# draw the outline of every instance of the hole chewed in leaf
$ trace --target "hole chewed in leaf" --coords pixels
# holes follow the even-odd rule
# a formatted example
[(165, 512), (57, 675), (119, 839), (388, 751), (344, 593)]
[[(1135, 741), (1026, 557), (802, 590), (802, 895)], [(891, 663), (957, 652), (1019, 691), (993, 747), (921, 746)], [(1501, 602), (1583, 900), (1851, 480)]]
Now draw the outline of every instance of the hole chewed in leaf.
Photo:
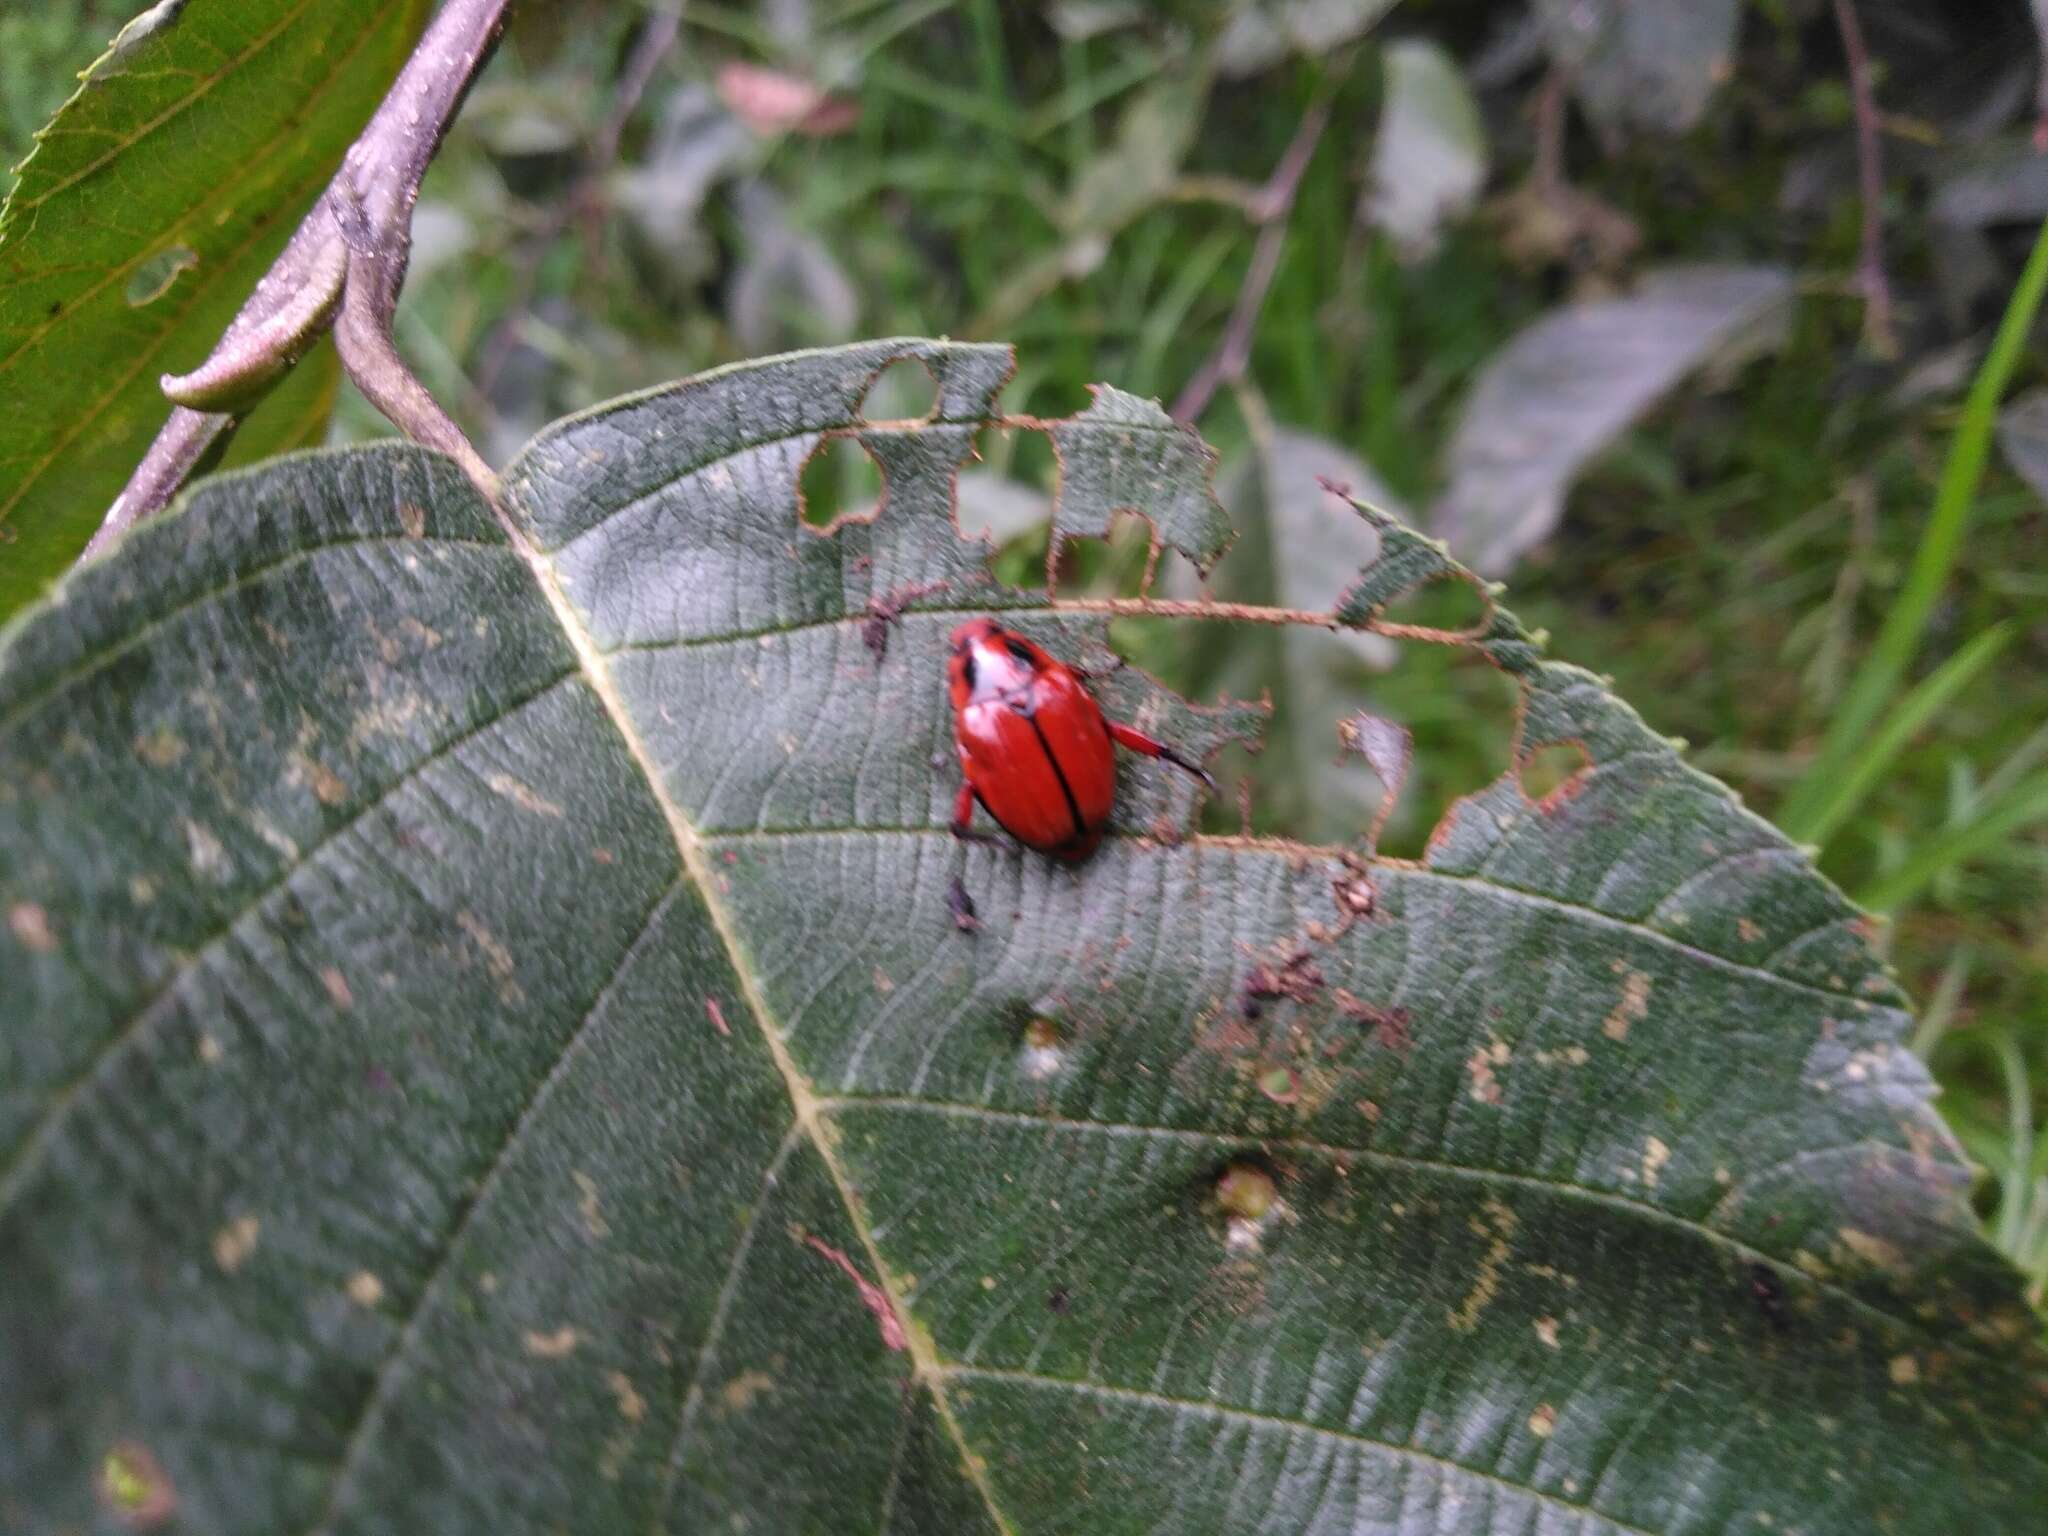
[(1135, 513), (1121, 511), (1114, 516), (1107, 537), (1076, 536), (1060, 539), (1055, 558), (1044, 574), (1046, 588), (1057, 598), (1113, 597), (1129, 592), (1146, 593), (1159, 555), (1150, 522)]
[(906, 357), (893, 361), (876, 374), (862, 399), (859, 413), (866, 423), (928, 422), (936, 416), (939, 385), (928, 367), (919, 359)]
[(886, 482), (873, 453), (855, 436), (831, 435), (824, 438), (805, 461), (797, 483), (801, 522), (808, 528), (818, 533), (831, 533), (846, 522), (871, 522), (879, 515), (886, 493)]
[(124, 299), (129, 306), (139, 308), (154, 303), (168, 293), (183, 273), (197, 266), (199, 259), (190, 246), (176, 244), (160, 250), (143, 261), (132, 272), (124, 289)]
[(118, 1522), (131, 1530), (148, 1531), (162, 1526), (174, 1513), (178, 1504), (174, 1487), (151, 1451), (139, 1442), (123, 1441), (108, 1451), (101, 1463), (98, 1484), (99, 1497)]
[(1571, 741), (1542, 744), (1524, 752), (1518, 766), (1518, 776), (1523, 795), (1542, 812), (1550, 810), (1576, 795), (1583, 774), (1592, 766), (1590, 756), (1582, 742)]
[[(1157, 403), (1105, 385), (1096, 385), (1088, 409), (1070, 418), (1042, 422), (1058, 460), (1058, 489), (1055, 504), (1055, 537), (1061, 541), (1078, 537), (1110, 538), (1120, 515), (1133, 514), (1150, 525), (1149, 548), (1176, 547), (1202, 571), (1209, 569), (1231, 544), (1232, 528), (1213, 491), (1216, 455), (1192, 428), (1174, 421)], [(1139, 592), (1149, 592), (1155, 560), (1149, 558)]]
[(1482, 637), (1492, 613), (1492, 598), (1475, 580), (1456, 574), (1437, 576), (1391, 598), (1376, 612), (1371, 627), (1377, 632), (1391, 637), (1443, 642), (1458, 642)]

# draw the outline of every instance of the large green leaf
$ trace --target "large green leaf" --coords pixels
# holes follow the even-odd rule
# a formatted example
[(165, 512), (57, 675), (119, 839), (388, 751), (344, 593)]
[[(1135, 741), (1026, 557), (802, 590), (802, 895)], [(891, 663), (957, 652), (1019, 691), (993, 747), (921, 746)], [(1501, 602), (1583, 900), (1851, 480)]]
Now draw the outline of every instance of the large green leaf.
[[(429, 0), (166, 0), (125, 30), (42, 134), (0, 216), (0, 472), (0, 617), (27, 601), (77, 557), (170, 409), (157, 387), (160, 374), (188, 370), (204, 358), (278, 252), (395, 76), (430, 7)], [(309, 380), (295, 399), (267, 402), (244, 433), (251, 443), (288, 433), (321, 388)]]
[[(1856, 910), (1590, 674), (1549, 662), (1504, 611), (1473, 644), (1521, 685), (1524, 747), (1576, 741), (1590, 765), (1539, 804), (1510, 776), (1451, 809), (1421, 864), (1188, 832), (1189, 780), (1153, 762), (1124, 762), (1116, 835), (1083, 867), (951, 839), (941, 656), (957, 616), (994, 608), (1070, 657), (1098, 648), (1107, 612), (997, 587), (949, 521), (950, 484), (1011, 365), (1003, 349), (898, 341), (771, 360), (622, 401), (551, 428), (506, 473), (502, 521), (445, 459), (394, 444), (289, 459), (212, 481), (12, 629), (0, 658), (0, 1523), (37, 1532), (157, 1515), (188, 1531), (1395, 1533), (2021, 1532), (2048, 1506), (2038, 1325), (1964, 1205), (1965, 1177)], [(1200, 443), (1149, 404), (1109, 391), (1055, 434), (1068, 534), (1134, 507), (1198, 562), (1224, 542)], [(799, 469), (827, 433), (855, 433), (887, 476), (880, 514), (821, 534), (798, 519)], [(1125, 670), (1097, 680), (1110, 707), (1198, 753), (1253, 725), (1251, 709), (1195, 710)], [(1380, 555), (1337, 608), (1350, 626), (1417, 582), (1458, 574), (1435, 545), (1382, 520)], [(923, 358), (940, 383), (931, 421), (864, 424), (868, 380), (900, 357)], [(980, 908), (977, 934), (948, 912), (956, 874)]]

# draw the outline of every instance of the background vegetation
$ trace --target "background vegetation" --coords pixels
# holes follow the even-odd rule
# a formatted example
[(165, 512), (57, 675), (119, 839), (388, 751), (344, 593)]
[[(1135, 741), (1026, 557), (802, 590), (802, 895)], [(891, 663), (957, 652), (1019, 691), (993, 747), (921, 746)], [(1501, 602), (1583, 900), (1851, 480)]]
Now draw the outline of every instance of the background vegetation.
[[(522, 8), (428, 183), (399, 341), (494, 461), (564, 410), (737, 358), (863, 334), (1009, 338), (1021, 348), (1012, 411), (1069, 412), (1097, 379), (1174, 402), (1226, 339), (1267, 230), (1285, 230), (1243, 374), (1200, 413), (1234, 512), (1284, 541), (1305, 514), (1278, 501), (1329, 467), (1429, 519), (1474, 382), (1512, 337), (1561, 307), (1616, 299), (1671, 263), (1743, 264), (1791, 274), (1770, 325), (1717, 336), (1600, 443), (1551, 526), (1525, 548), (1463, 532), (1464, 550), (1513, 582), (1516, 605), (1765, 813), (1822, 842), (1822, 867), (1893, 920), (1884, 942), (1927, 1012), (1917, 1043), (1947, 1091), (1942, 1106), (1978, 1161), (1996, 1238), (2042, 1285), (2048, 1267), (2048, 937), (2041, 915), (2048, 861), (2048, 513), (2028, 391), (2042, 376), (2041, 339), (2017, 331), (1999, 443), (1979, 484), (1950, 451), (1989, 430), (1991, 397), (1965, 401), (2048, 207), (2048, 165), (2031, 148), (2039, 51), (2026, 5), (1859, 0), (1878, 146), (1888, 319), (1870, 314), (1855, 105), (1837, 6), (1822, 0), (1730, 0), (1735, 42), (1725, 58), (1678, 27), (1634, 36), (1633, 88), (1602, 98), (1600, 56), (1563, 75), (1558, 30), (1602, 6), (1456, 0), (1230, 7), (863, 0), (690, 5), (679, 27), (646, 6), (563, 2)], [(1412, 852), (1444, 803), (1506, 768), (1509, 688), (1455, 656), (1260, 658), (1269, 672), (1336, 677), (1418, 732), (1418, 775), (1387, 846)], [(54, 0), (0, 14), (0, 147), (14, 161), (129, 8)], [(1043, 553), (1032, 523), (1054, 469), (1032, 437), (988, 442), (973, 507), (1010, 539), (1009, 568), (1024, 574)], [(1312, 749), (1281, 745), (1259, 767), (1256, 824), (1311, 830), (1343, 795)], [(1401, 131), (1445, 149), (1416, 226), (1390, 210), (1374, 156)], [(1136, 632), (1132, 652), (1197, 692), (1243, 686), (1230, 641), (1179, 659)], [(1133, 583), (1142, 553), (1125, 540), (1063, 574), (1074, 583)], [(814, 477), (818, 510), (874, 494), (857, 459)], [(1272, 178), (1308, 119), (1328, 113), (1289, 205)], [(331, 432), (348, 441), (388, 429), (345, 392)], [(1823, 754), (1861, 674), (1872, 723)], [(1653, 350), (1672, 338), (1650, 314), (1622, 339)], [(1904, 670), (1860, 674), (1882, 633)], [(1869, 763), (1867, 794), (1841, 795), (1853, 763)]]

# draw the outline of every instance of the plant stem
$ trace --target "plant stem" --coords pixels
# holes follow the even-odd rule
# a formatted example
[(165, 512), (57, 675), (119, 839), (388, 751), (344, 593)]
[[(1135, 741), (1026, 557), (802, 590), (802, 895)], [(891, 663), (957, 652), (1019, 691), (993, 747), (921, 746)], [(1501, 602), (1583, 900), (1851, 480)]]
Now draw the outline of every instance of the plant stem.
[(130, 527), (165, 507), (218, 439), (234, 425), (235, 418), (223, 413), (199, 411), (175, 405), (165, 424), (80, 556), (81, 560), (92, 559)]
[(342, 166), (204, 363), (187, 376), (165, 376), (164, 389), (178, 404), (107, 515), (83, 556), (90, 559), (127, 528), (166, 507), (213, 443), (255, 405), (326, 330), (333, 327), (344, 368), (355, 383), (408, 437), (451, 454), (488, 496), (496, 486), (490, 469), (398, 354), (390, 330), (409, 256), (412, 214), (423, 177), (469, 87), (494, 48), (511, 0), (445, 0), (385, 98), (343, 159)]
[(1856, 129), (1862, 219), (1857, 281), (1865, 299), (1865, 339), (1873, 353), (1885, 359), (1896, 355), (1897, 345), (1892, 323), (1891, 298), (1883, 251), (1883, 184), (1880, 123), (1874, 100), (1871, 69), (1860, 25), (1851, 0), (1834, 0), (1834, 10), (1846, 57)]
[(1306, 113), (1274, 173), (1251, 201), (1250, 213), (1263, 227), (1220, 344), (1180, 393), (1169, 413), (1178, 421), (1193, 422), (1206, 409), (1220, 384), (1244, 377), (1260, 312), (1277, 270), (1286, 238), (1287, 226), (1302, 180), (1328, 120), (1328, 95), (1320, 91)]
[(591, 223), (601, 204), (604, 182), (616, 160), (626, 125), (662, 62), (679, 38), (682, 17), (680, 9), (658, 11), (649, 18), (625, 65), (615, 89), (614, 104), (592, 145), (571, 192), (522, 252), (515, 282), (515, 297), (483, 343), (473, 381), (473, 397), (487, 409), (489, 395), (518, 342), (534, 298), (543, 260), (574, 218)]

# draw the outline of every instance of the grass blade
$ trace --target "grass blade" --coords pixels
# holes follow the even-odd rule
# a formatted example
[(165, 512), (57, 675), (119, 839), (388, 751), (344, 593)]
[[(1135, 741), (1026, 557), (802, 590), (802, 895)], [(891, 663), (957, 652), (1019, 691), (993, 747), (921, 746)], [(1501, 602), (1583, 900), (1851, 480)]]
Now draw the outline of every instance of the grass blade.
[(1858, 898), (1861, 904), (1876, 911), (1890, 911), (1909, 899), (1940, 873), (1997, 845), (2024, 827), (2048, 818), (2048, 770), (2031, 777), (1997, 801), (1984, 807), (1958, 830), (1941, 833), (1913, 858), (1863, 891)]
[(1813, 816), (1809, 840), (1821, 843), (1852, 815), (1917, 734), (2002, 651), (2014, 634), (2010, 624), (2002, 623), (1984, 631), (1913, 688), (1887, 716), (1848, 772), (1824, 787), (1826, 794)]
[(1791, 837), (1816, 842), (1823, 813), (1878, 716), (1885, 710), (1917, 651), (1934, 606), (1955, 563), (1972, 511), (1992, 436), (1998, 403), (2011, 377), (2048, 284), (2048, 223), (2044, 223), (1984, 362), (1973, 383), (1941, 477), (1933, 509), (1902, 590), (1887, 615), (1877, 639), (1830, 724), (1820, 754), (1780, 809), (1779, 823)]

